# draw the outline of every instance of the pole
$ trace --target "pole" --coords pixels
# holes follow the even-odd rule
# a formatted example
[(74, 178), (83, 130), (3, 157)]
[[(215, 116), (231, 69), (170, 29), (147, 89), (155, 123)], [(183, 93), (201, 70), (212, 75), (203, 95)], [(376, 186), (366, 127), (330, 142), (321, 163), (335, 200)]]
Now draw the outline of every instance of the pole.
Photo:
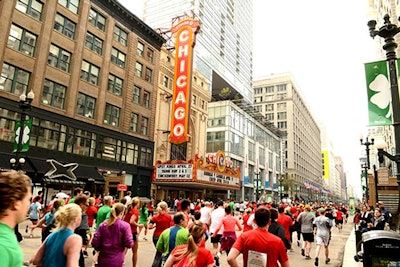
[[(389, 67), (389, 72), (391, 88), (392, 104), (392, 111), (394, 132), (395, 146), (396, 169), (396, 179), (397, 179), (399, 194), (400, 192), (400, 132), (400, 112), (398, 112), (400, 107), (398, 87), (397, 77), (396, 62), (397, 61), (395, 49), (397, 45), (394, 41), (393, 35), (391, 38), (385, 38), (385, 43), (384, 49), (388, 52), (386, 54)], [(400, 196), (399, 199), (397, 213), (399, 218), (397, 223), (399, 224), (400, 216)], [(394, 44), (388, 45), (389, 42)]]
[[(400, 108), (400, 104), (398, 88), (398, 81), (396, 65), (397, 59), (396, 52), (397, 44), (394, 38), (396, 34), (400, 32), (400, 28), (396, 25), (390, 22), (390, 17), (387, 13), (384, 17), (384, 25), (377, 30), (375, 30), (376, 25), (376, 21), (374, 20), (369, 21), (368, 24), (370, 35), (373, 39), (376, 35), (384, 39), (385, 43), (382, 48), (386, 51), (386, 56), (389, 68), (389, 74), (392, 103), (392, 112), (394, 133), (395, 147), (395, 156), (390, 159), (395, 159), (396, 167), (396, 176), (398, 187), (399, 195), (400, 195), (400, 112), (398, 112)], [(397, 214), (397, 229), (400, 229), (400, 196), (399, 197), (398, 203)]]
[(27, 116), (25, 109), (20, 104), (21, 110), (20, 125), (20, 129), (18, 139), (17, 149), (16, 152), (17, 170), (19, 170), (21, 166), (20, 166), (19, 162), (20, 154), (22, 150), (22, 144), (24, 131), (26, 118)]
[(380, 202), (379, 201), (378, 190), (378, 174), (376, 165), (375, 164), (373, 165), (374, 177), (375, 189), (376, 203)]
[(258, 202), (259, 196), (259, 172), (257, 172), (255, 173), (256, 177), (256, 192), (255, 190), (256, 196), (256, 202)]

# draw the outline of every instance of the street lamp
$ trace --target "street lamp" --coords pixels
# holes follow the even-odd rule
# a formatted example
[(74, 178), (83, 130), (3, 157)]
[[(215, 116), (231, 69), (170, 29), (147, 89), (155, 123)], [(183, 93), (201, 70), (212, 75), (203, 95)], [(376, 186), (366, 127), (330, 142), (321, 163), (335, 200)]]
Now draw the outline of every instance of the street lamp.
[(361, 182), (362, 188), (364, 189), (364, 193), (366, 202), (368, 203), (369, 198), (369, 194), (368, 179), (368, 165), (369, 164), (365, 163), (361, 165), (362, 169), (363, 169), (362, 172), (364, 174), (365, 182), (365, 187), (363, 184), (362, 179)]
[[(23, 148), (23, 140), (25, 127), (25, 123), (28, 115), (28, 111), (30, 110), (32, 106), (31, 105), (34, 98), (34, 92), (31, 90), (28, 94), (22, 93), (20, 96), (19, 107), (21, 112), (20, 121), (20, 125), (18, 133), (18, 142), (15, 149), (16, 159), (12, 158), (10, 161), (11, 167), (17, 170), (20, 170), (22, 166), (25, 162), (25, 159), (20, 157), (20, 153), (22, 152)], [(18, 163), (17, 165), (17, 161), (18, 159)]]
[(360, 144), (365, 146), (366, 150), (367, 164), (367, 170), (371, 169), (370, 168), (370, 149), (369, 147), (373, 145), (374, 145), (374, 138), (370, 139), (372, 140), (370, 142), (367, 135), (364, 142), (363, 137), (361, 134), (360, 139)]
[(256, 202), (258, 202), (259, 196), (259, 178), (260, 172), (258, 171), (255, 172), (256, 180), (256, 192), (255, 190), (256, 194)]
[[(392, 160), (396, 162), (396, 174), (398, 186), (400, 192), (400, 111), (399, 113), (400, 105), (396, 65), (397, 60), (396, 53), (397, 44), (394, 39), (395, 35), (400, 32), (400, 28), (396, 25), (390, 22), (390, 18), (387, 13), (384, 17), (384, 25), (377, 30), (375, 30), (377, 24), (376, 20), (370, 20), (368, 24), (370, 35), (373, 39), (376, 35), (384, 39), (385, 43), (382, 48), (386, 51), (386, 56), (389, 67), (389, 74), (392, 103), (392, 111), (394, 132), (395, 146), (395, 154), (394, 156), (390, 154), (383, 150), (383, 148), (378, 149), (378, 155), (379, 159), (383, 161), (383, 156), (385, 156)], [(398, 216), (397, 226), (399, 229), (400, 219), (400, 196), (399, 198), (397, 214)]]

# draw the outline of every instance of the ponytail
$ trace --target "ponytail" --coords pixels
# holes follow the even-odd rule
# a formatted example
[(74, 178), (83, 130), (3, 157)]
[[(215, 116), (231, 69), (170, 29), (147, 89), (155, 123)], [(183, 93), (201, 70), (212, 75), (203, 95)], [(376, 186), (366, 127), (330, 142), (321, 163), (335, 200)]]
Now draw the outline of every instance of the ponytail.
[(110, 216), (109, 220), (105, 221), (105, 223), (108, 227), (109, 226), (113, 225), (116, 221), (119, 215), (124, 212), (124, 205), (121, 203), (117, 203), (113, 205), (110, 212)]
[(187, 266), (195, 266), (195, 264), (198, 252), (198, 244), (202, 241), (204, 234), (204, 230), (203, 223), (200, 221), (196, 220), (190, 228), (189, 231), (188, 243), (187, 248), (182, 248), (182, 250), (178, 251), (177, 252), (178, 255), (181, 254), (176, 260), (178, 261), (183, 260), (187, 255), (189, 258), (189, 265)]

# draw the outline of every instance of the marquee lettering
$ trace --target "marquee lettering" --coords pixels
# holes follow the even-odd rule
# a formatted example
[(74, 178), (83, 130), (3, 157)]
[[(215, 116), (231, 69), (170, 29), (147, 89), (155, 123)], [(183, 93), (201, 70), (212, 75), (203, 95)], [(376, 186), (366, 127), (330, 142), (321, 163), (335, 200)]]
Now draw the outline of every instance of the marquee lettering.
[(189, 99), (191, 91), (191, 80), (192, 58), (194, 43), (194, 39), (199, 29), (199, 21), (189, 18), (180, 22), (171, 29), (171, 31), (176, 37), (175, 49), (176, 53), (175, 58), (175, 71), (174, 86), (171, 125), (171, 133), (169, 139), (170, 143), (179, 144), (189, 141), (188, 130), (188, 125), (190, 105), (190, 101), (186, 101)]

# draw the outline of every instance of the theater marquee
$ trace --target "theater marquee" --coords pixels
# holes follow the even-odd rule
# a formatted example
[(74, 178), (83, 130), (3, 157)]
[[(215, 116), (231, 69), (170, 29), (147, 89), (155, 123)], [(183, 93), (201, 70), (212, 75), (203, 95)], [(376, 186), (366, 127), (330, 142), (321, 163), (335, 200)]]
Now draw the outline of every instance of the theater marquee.
[[(218, 153), (212, 155), (208, 155), (206, 159), (197, 155), (196, 155), (194, 160), (185, 161), (179, 160), (173, 160), (164, 162), (158, 161), (154, 167), (153, 178), (153, 183), (158, 184), (183, 185), (189, 183), (194, 185), (196, 184), (200, 187), (206, 187), (210, 186), (222, 189), (240, 189), (240, 168), (232, 169), (223, 153), (219, 151)], [(222, 168), (221, 163), (225, 166)]]

